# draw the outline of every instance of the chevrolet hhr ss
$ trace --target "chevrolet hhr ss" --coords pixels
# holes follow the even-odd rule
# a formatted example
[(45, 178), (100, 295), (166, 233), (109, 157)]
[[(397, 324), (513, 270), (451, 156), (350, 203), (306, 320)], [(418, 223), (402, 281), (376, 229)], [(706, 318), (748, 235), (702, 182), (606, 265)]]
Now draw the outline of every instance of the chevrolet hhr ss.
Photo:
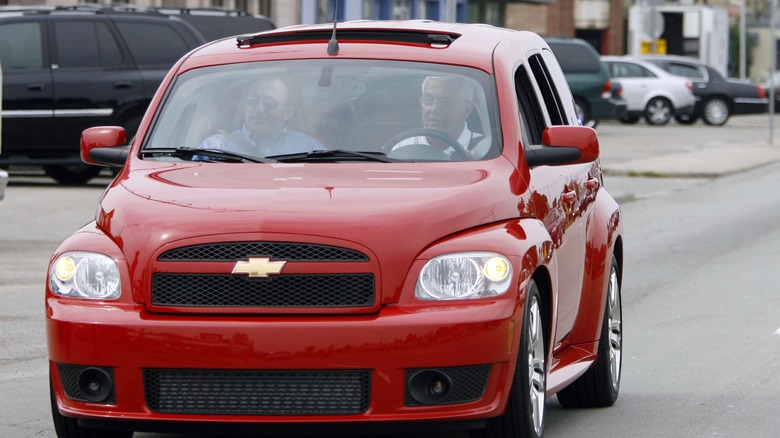
[(621, 380), (623, 235), (620, 207), (603, 186), (597, 133), (578, 122), (571, 92), (554, 54), (537, 34), (475, 24), (359, 21), (326, 25), (297, 26), (214, 41), (187, 53), (167, 74), (132, 140), (121, 127), (103, 126), (86, 129), (81, 138), (81, 158), (89, 164), (122, 167), (99, 200), (94, 219), (68, 237), (53, 253), (47, 277), (45, 302), (52, 414), (58, 437), (130, 437), (135, 431), (319, 433), (460, 430), (477, 437), (541, 437), (545, 429), (545, 399), (555, 395), (565, 407), (610, 407), (617, 399)]

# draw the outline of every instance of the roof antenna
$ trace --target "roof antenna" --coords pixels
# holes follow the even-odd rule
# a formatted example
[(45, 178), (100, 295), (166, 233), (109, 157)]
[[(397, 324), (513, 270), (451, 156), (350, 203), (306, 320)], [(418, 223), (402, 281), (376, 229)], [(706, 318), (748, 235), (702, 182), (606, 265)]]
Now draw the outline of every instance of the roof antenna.
[(339, 2), (337, 0), (335, 1), (334, 16), (333, 29), (331, 38), (328, 43), (327, 54), (331, 56), (337, 55), (339, 51), (339, 47), (338, 42), (336, 39), (336, 30), (338, 11), (338, 6)]

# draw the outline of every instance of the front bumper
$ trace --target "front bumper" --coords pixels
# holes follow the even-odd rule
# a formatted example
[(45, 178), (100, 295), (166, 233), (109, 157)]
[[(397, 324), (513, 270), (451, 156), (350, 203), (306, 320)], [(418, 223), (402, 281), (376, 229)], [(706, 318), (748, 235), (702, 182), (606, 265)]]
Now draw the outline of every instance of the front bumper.
[[(61, 414), (93, 420), (105, 419), (150, 422), (270, 423), (322, 423), (423, 421), (427, 420), (472, 421), (501, 414), (512, 378), (520, 324), (516, 296), (480, 302), (405, 308), (386, 305), (377, 315), (349, 316), (225, 316), (157, 315), (146, 312), (142, 306), (109, 305), (49, 297), (47, 301), (47, 325), (51, 374)], [(275, 389), (280, 401), (263, 400), (263, 383), (251, 385), (241, 383), (247, 374), (289, 372), (296, 383), (300, 372), (326, 373), (336, 371), (367, 373), (367, 401), (363, 408), (332, 412), (330, 400), (344, 395), (324, 393), (320, 403), (329, 409), (314, 408), (311, 412), (281, 409), (288, 391)], [(425, 404), (410, 397), (409, 378), (419, 370), (459, 371), (452, 374), (452, 390), (486, 372), (477, 397)], [(88, 402), (67, 391), (61, 371), (73, 366), (108, 369), (112, 374), (114, 394), (107, 402)], [(165, 379), (163, 391), (173, 388), (174, 394), (163, 395), (164, 402), (151, 401), (149, 375), (174, 379), (194, 373), (205, 375), (206, 384), (184, 388)], [(211, 405), (185, 404), (183, 409), (168, 406), (169, 398), (198, 398), (204, 387), (213, 390), (205, 399), (239, 400), (234, 405), (250, 408), (239, 410), (215, 410)], [(214, 379), (228, 372), (239, 379), (214, 389)], [(292, 404), (307, 404), (299, 399)], [(293, 385), (291, 392), (301, 390)]]

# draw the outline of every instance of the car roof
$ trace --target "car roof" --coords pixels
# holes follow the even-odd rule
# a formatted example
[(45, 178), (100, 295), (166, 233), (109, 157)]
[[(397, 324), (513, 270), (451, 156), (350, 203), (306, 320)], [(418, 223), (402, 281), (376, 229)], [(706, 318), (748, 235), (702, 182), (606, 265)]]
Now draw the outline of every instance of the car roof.
[(652, 60), (660, 60), (678, 62), (694, 64), (702, 66), (707, 66), (707, 64), (700, 60), (696, 58), (686, 56), (676, 55), (641, 55), (637, 58), (641, 59)]
[[(532, 32), (511, 30), (483, 24), (447, 23), (428, 20), (389, 21), (384, 20), (360, 20), (338, 23), (335, 35), (340, 47), (337, 57), (390, 59), (474, 66), (488, 72), (492, 71), (493, 49), (503, 41), (511, 41), (525, 53), (531, 48), (548, 47), (543, 39)], [(222, 39), (194, 50), (181, 66), (183, 70), (202, 66), (259, 60), (328, 58), (327, 47), (333, 33), (333, 24), (298, 25), (257, 33)], [(257, 57), (262, 52), (262, 58)]]
[(629, 55), (624, 55), (620, 56), (614, 55), (605, 55), (600, 57), (603, 62), (631, 62), (644, 67), (658, 74), (665, 76), (674, 76), (669, 73), (656, 65), (644, 59), (637, 57)]

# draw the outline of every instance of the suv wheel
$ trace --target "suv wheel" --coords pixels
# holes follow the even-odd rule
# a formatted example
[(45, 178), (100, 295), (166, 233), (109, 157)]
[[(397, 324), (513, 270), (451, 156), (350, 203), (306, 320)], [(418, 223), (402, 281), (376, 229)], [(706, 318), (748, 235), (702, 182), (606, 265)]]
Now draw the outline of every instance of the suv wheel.
[(81, 185), (85, 184), (100, 173), (101, 167), (84, 164), (73, 164), (71, 165), (51, 165), (43, 166), (43, 169), (47, 176), (52, 178), (61, 184), (70, 185)]
[(589, 108), (587, 104), (583, 100), (579, 98), (575, 98), (574, 104), (576, 113), (578, 118), (581, 122), (583, 126), (595, 127), (596, 122), (592, 120)]

